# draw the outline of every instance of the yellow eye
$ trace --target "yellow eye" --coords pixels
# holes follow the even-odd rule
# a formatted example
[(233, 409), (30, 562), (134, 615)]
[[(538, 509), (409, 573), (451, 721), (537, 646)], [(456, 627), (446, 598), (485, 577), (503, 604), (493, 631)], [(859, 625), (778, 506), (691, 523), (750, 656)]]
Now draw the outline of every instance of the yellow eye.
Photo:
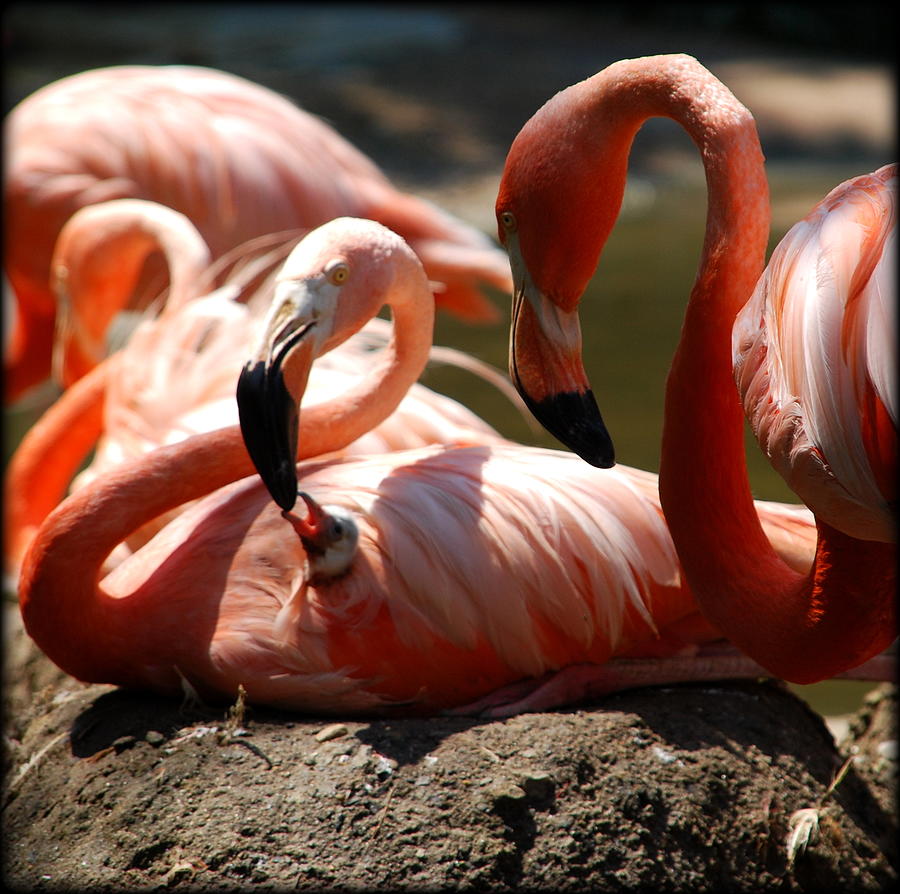
[(348, 278), (350, 273), (349, 268), (346, 263), (341, 262), (337, 262), (330, 267), (326, 272), (327, 277), (334, 285), (342, 285)]
[(516, 227), (516, 220), (512, 212), (506, 211), (502, 211), (499, 216), (500, 222), (504, 229), (510, 232), (515, 231)]

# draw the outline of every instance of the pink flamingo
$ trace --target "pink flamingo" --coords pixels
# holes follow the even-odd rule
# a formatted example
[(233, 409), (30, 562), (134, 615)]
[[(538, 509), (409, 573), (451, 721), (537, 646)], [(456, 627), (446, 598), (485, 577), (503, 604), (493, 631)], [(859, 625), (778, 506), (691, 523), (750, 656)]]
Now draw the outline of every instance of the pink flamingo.
[[(76, 357), (74, 383), (28, 432), (13, 457), (6, 478), (5, 528), (7, 571), (13, 575), (36, 529), (62, 496), (90, 449), (95, 448), (93, 460), (71, 484), (74, 490), (116, 465), (130, 460), (158, 446), (238, 422), (233, 368), (247, 352), (270, 300), (273, 282), (284, 259), (284, 244), (239, 247), (214, 266), (230, 268), (222, 286), (205, 294), (205, 283), (214, 279), (206, 246), (193, 224), (179, 212), (146, 200), (120, 199), (88, 206), (76, 212), (64, 226), (54, 253), (53, 274), (63, 284), (57, 357), (64, 371)], [(393, 414), (342, 451), (346, 454), (370, 453), (436, 443), (489, 442), (501, 439), (493, 428), (455, 400), (414, 383)], [(170, 272), (168, 298), (158, 316), (142, 320), (116, 358), (105, 362), (106, 368), (88, 373), (106, 353), (104, 309), (125, 306), (122, 290), (133, 289), (148, 253), (160, 249)], [(370, 361), (371, 345), (386, 342), (387, 321), (371, 320), (364, 331), (321, 358), (310, 383), (309, 396), (321, 400), (336, 394), (360, 377)], [(431, 356), (465, 366), (483, 377), (499, 379), (499, 373), (472, 358), (447, 348), (434, 348)], [(128, 539), (128, 548), (138, 546), (169, 519), (161, 517)], [(518, 401), (518, 396), (504, 378), (498, 383)]]
[[(262, 86), (223, 72), (191, 66), (123, 66), (87, 71), (50, 84), (23, 100), (8, 116), (5, 131), (7, 150), (4, 185), (5, 227), (5, 269), (17, 301), (5, 365), (7, 402), (49, 375), (56, 303), (49, 286), (51, 256), (61, 227), (79, 207), (116, 198), (143, 198), (160, 202), (184, 213), (198, 228), (214, 259), (255, 236), (285, 230), (304, 231), (338, 215), (376, 218), (405, 236), (420, 256), (432, 281), (438, 305), (471, 321), (495, 320), (498, 312), (480, 291), (486, 285), (509, 291), (509, 273), (502, 254), (485, 235), (424, 200), (396, 189), (374, 164), (323, 121)], [(149, 274), (140, 293), (155, 293)]]
[[(649, 116), (667, 116), (684, 126), (702, 153), (709, 193), (708, 218), (702, 257), (667, 385), (659, 488), (665, 514), (687, 578), (706, 617), (734, 643), (773, 674), (797, 683), (812, 683), (858, 665), (887, 647), (896, 635), (894, 525), (897, 427), (893, 312), (896, 167), (892, 165), (837, 187), (779, 245), (753, 299), (749, 299), (762, 272), (769, 226), (768, 189), (756, 130), (750, 113), (692, 57), (675, 55), (621, 61), (556, 95), (525, 124), (509, 151), (496, 205), (500, 237), (508, 251), (515, 282), (510, 373), (540, 421), (588, 461), (604, 465), (613, 462), (612, 447), (582, 367), (577, 306), (620, 208), (630, 147), (638, 129)], [(780, 560), (760, 526), (749, 489), (744, 457), (742, 408), (733, 384), (737, 375), (746, 412), (774, 466), (814, 512), (819, 535), (814, 562), (800, 573)]]
[[(281, 505), (293, 506), (299, 477), (307, 491), (328, 495), (324, 511), (311, 496), (301, 519), (275, 506), (252, 466), (237, 426), (197, 435), (120, 465), (66, 499), (43, 523), (24, 561), (19, 600), (27, 631), (53, 661), (81, 680), (113, 683), (178, 694), (185, 685), (206, 699), (234, 698), (240, 684), (257, 703), (316, 712), (424, 712), (464, 705), (506, 685), (582, 662), (602, 664), (612, 657), (681, 656), (720, 638), (701, 616), (683, 582), (658, 501), (655, 477), (634, 469), (591, 470), (572, 454), (505, 443), (462, 447), (436, 446), (364, 457), (328, 458), (295, 466), (293, 456), (317, 456), (341, 449), (391, 413), (428, 360), (434, 308), (423, 267), (404, 240), (373, 221), (338, 219), (315, 230), (298, 245), (285, 267), (263, 332), (238, 384), (241, 421), (249, 443)], [(373, 362), (371, 376), (337, 399), (297, 411), (313, 359), (358, 329), (387, 300), (393, 314), (394, 337)], [(202, 496), (101, 580), (103, 560), (118, 543), (152, 517)], [(780, 531), (789, 550), (808, 546), (809, 521), (761, 503), (776, 539)], [(628, 665), (609, 665), (608, 688), (620, 688), (637, 678)], [(697, 661), (691, 661), (686, 676), (698, 676)]]

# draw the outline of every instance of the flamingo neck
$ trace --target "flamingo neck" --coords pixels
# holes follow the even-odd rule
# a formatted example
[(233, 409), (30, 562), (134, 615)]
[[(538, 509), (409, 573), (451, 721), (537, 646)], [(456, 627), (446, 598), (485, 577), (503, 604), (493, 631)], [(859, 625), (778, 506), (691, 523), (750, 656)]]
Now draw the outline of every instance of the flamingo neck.
[(307, 458), (342, 449), (369, 432), (392, 414), (425, 368), (433, 340), (434, 302), (423, 275), (413, 280), (419, 287), (411, 287), (391, 298), (393, 325), (391, 340), (385, 349), (373, 357), (372, 366), (359, 383), (336, 398), (301, 409), (298, 459)]
[(119, 466), (68, 498), (48, 516), (35, 537), (23, 563), (19, 589), (20, 608), (27, 632), (42, 650), (67, 673), (89, 682), (139, 682), (132, 645), (143, 621), (134, 600), (111, 597), (99, 581), (103, 562), (112, 550), (131, 533), (159, 515), (254, 472), (237, 426), (203, 434), (153, 451), (135, 461)]
[[(884, 545), (871, 544), (871, 561), (860, 566), (857, 543), (820, 524), (815, 566), (807, 576), (791, 570), (775, 553), (762, 528), (753, 503), (745, 462), (743, 414), (732, 374), (731, 333), (736, 314), (749, 297), (763, 269), (769, 224), (768, 191), (762, 155), (752, 116), (725, 87), (689, 57), (675, 56), (653, 61), (653, 73), (647, 74), (645, 60), (629, 60), (583, 83), (596, 97), (595, 122), (613, 153), (606, 170), (623, 170), (632, 135), (648, 117), (665, 116), (681, 123), (701, 152), (708, 188), (707, 225), (700, 264), (667, 383), (659, 487), (663, 508), (689, 583), (707, 618), (735, 643), (775, 675), (799, 682), (809, 682), (853, 667), (885, 647), (892, 637), (893, 624), (884, 624), (894, 597), (885, 593), (886, 569)], [(848, 583), (872, 598), (849, 598), (845, 589)]]
[(168, 295), (164, 309), (166, 313), (176, 310), (197, 296), (203, 278), (211, 263), (210, 251), (200, 234), (186, 217), (174, 223), (168, 221), (152, 224), (151, 235), (155, 237), (168, 265), (170, 282)]
[(42, 521), (62, 499), (74, 475), (102, 432), (104, 400), (108, 375), (114, 373), (118, 355), (114, 355), (66, 390), (27, 432), (10, 461), (6, 477), (7, 499), (4, 506), (4, 521), (5, 557), (8, 568), (16, 569)]
[(24, 298), (18, 301), (15, 318), (4, 358), (4, 392), (6, 404), (10, 404), (19, 399), (26, 391), (42, 382), (49, 376), (51, 349), (55, 326), (54, 312), (49, 313), (41, 306), (29, 303), (29, 299)]
[(60, 330), (66, 337), (67, 369), (63, 379), (67, 384), (101, 361), (106, 352), (105, 342), (108, 329), (115, 315), (131, 305), (145, 264), (153, 252), (160, 251), (168, 271), (169, 289), (165, 311), (175, 310), (196, 295), (202, 275), (210, 263), (209, 251), (201, 236), (187, 218), (175, 211), (143, 200), (118, 200), (84, 210), (74, 218), (60, 236), (52, 267), (52, 273), (60, 302), (61, 313)]

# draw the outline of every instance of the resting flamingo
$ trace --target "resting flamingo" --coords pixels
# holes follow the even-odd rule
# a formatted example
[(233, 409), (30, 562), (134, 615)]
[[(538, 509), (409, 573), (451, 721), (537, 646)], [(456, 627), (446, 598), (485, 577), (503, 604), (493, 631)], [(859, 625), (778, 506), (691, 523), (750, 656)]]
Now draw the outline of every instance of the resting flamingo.
[[(894, 238), (896, 167), (891, 165), (837, 187), (780, 244), (752, 299), (764, 262), (769, 223), (768, 192), (761, 150), (752, 116), (719, 81), (690, 56), (674, 55), (621, 61), (556, 95), (526, 123), (510, 148), (496, 203), (499, 235), (508, 251), (515, 282), (510, 360), (512, 378), (540, 421), (587, 461), (608, 466), (613, 460), (612, 444), (598, 411), (582, 365), (577, 306), (620, 208), (629, 151), (637, 130), (649, 116), (668, 116), (684, 126), (702, 153), (709, 193), (706, 235), (699, 269), (667, 383), (659, 486), (666, 517), (688, 580), (706, 617), (734, 643), (775, 675), (799, 683), (811, 683), (853, 667), (885, 649), (895, 637), (896, 384)], [(803, 573), (786, 566), (773, 551), (754, 510), (745, 465), (742, 410), (735, 387), (736, 374), (749, 419), (772, 463), (816, 515), (818, 538), (815, 560)]]
[[(294, 506), (298, 478), (310, 495), (300, 518), (276, 506), (254, 470), (237, 426), (199, 434), (114, 468), (66, 499), (42, 524), (24, 561), (19, 601), (28, 633), (57, 665), (78, 678), (180, 694), (184, 684), (207, 700), (234, 698), (241, 684), (254, 702), (320, 713), (426, 712), (464, 705), (506, 685), (585, 662), (601, 664), (612, 656), (653, 659), (673, 654), (677, 661), (719, 640), (685, 589), (657, 498), (655, 477), (633, 469), (593, 470), (572, 454), (505, 443), (460, 447), (435, 446), (363, 457), (325, 458), (294, 466), (294, 455), (313, 457), (343, 448), (393, 411), (428, 359), (434, 309), (422, 265), (402, 238), (372, 221), (337, 219), (315, 230), (298, 245), (282, 270), (268, 321), (238, 387), (242, 426), (265, 477), (283, 507)], [(372, 367), (371, 376), (337, 399), (298, 410), (313, 359), (362, 325), (387, 300), (395, 335)], [(118, 543), (150, 519), (196, 497), (200, 499), (100, 581), (103, 560)], [(801, 516), (759, 504), (773, 532), (792, 549), (808, 541), (809, 523)], [(619, 688), (637, 679), (631, 664), (608, 664), (607, 688)], [(682, 675), (697, 677), (700, 666), (692, 657)]]
[[(347, 214), (380, 220), (405, 236), (421, 258), (434, 285), (437, 304), (473, 322), (497, 319), (496, 307), (481, 293), (485, 285), (509, 291), (509, 273), (501, 251), (482, 233), (421, 198), (396, 190), (375, 164), (321, 120), (265, 87), (224, 72), (193, 66), (119, 66), (82, 72), (45, 86), (18, 104), (7, 117), (4, 190), (5, 232), (5, 269), (17, 301), (5, 364), (6, 400), (11, 401), (49, 374), (56, 302), (48, 284), (52, 251), (63, 224), (82, 206), (116, 198), (150, 198), (182, 212), (196, 225), (215, 258), (256, 236), (287, 230), (304, 231), (334, 217)], [(138, 294), (154, 295), (160, 283), (148, 276)]]
[[(123, 293), (134, 287), (147, 254), (160, 249), (170, 272), (168, 298), (158, 316), (142, 320), (116, 358), (73, 384), (26, 435), (12, 459), (6, 479), (5, 525), (7, 573), (13, 576), (36, 528), (62, 497), (72, 477), (92, 448), (95, 457), (71, 484), (76, 489), (118, 463), (128, 461), (157, 446), (238, 422), (233, 370), (248, 350), (270, 300), (271, 280), (284, 260), (285, 244), (274, 236), (234, 250), (210, 268), (205, 243), (193, 224), (181, 213), (146, 200), (122, 199), (90, 205), (76, 212), (62, 228), (51, 269), (64, 286), (57, 348), (62, 369), (68, 368), (72, 342), (79, 346), (74, 355), (85, 360), (84, 373), (96, 365), (106, 351), (96, 308), (124, 306)], [(499, 441), (499, 433), (454, 399), (415, 383), (392, 415), (344, 449), (345, 454), (371, 453), (436, 443)], [(309, 396), (319, 400), (340, 392), (366, 370), (373, 345), (386, 341), (387, 320), (372, 320), (362, 332), (322, 358), (310, 384)], [(463, 353), (440, 347), (432, 350), (432, 357), (465, 366), (479, 376), (500, 378), (497, 372)], [(163, 517), (128, 539), (131, 549), (165, 522)], [(204, 291), (221, 266), (229, 272), (220, 288)], [(496, 383), (518, 400), (505, 378)]]

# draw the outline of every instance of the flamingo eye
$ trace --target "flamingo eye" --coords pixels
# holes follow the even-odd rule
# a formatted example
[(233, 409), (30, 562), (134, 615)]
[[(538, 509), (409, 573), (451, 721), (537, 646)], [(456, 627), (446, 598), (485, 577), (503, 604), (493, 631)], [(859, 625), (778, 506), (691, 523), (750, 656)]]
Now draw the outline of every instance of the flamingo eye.
[(511, 232), (516, 231), (516, 220), (514, 215), (509, 211), (502, 211), (499, 216), (500, 222), (506, 231)]
[(350, 273), (348, 265), (343, 262), (336, 262), (327, 269), (326, 275), (330, 282), (336, 285), (342, 285), (349, 277)]

